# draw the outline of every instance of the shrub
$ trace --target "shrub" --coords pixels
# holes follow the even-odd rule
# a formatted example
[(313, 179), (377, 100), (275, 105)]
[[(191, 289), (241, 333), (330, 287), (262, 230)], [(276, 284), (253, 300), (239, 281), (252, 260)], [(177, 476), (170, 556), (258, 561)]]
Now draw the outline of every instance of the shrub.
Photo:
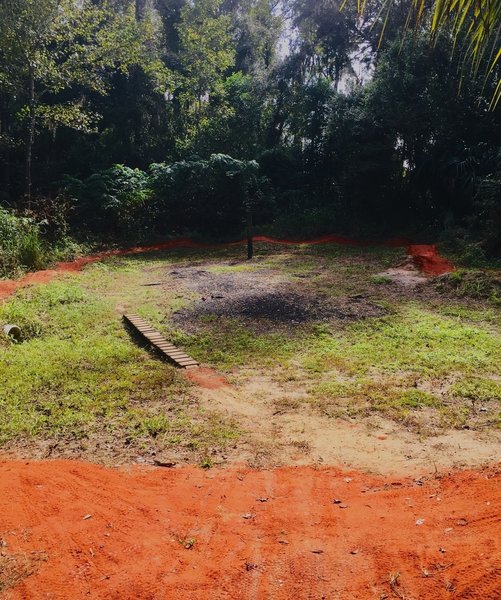
[(44, 266), (46, 259), (46, 253), (40, 237), (39, 226), (30, 218), (17, 216), (12, 212), (0, 207), (0, 277), (7, 277), (15, 275), (23, 269), (38, 269)]
[(214, 154), (208, 159), (193, 158), (169, 164), (164, 163), (152, 164), (148, 174), (140, 170), (117, 165), (93, 175), (82, 181), (66, 177), (65, 190), (76, 199), (75, 224), (84, 222), (88, 229), (97, 233), (108, 233), (131, 240), (150, 237), (155, 233), (176, 233), (188, 231), (197, 231), (203, 234), (222, 236), (232, 236), (242, 231), (247, 207), (251, 207), (261, 221), (270, 221), (274, 210), (273, 199), (268, 180), (259, 173), (259, 165), (254, 161), (241, 161), (222, 154)]
[(185, 160), (170, 164), (153, 164), (150, 168), (151, 179), (150, 184), (159, 216), (165, 231), (195, 230), (214, 235), (234, 235), (242, 230), (245, 218), (246, 208), (250, 207), (264, 219), (272, 212), (271, 194), (266, 193), (268, 185), (267, 180), (259, 174), (259, 165), (254, 161), (241, 161), (222, 154), (213, 154), (208, 160), (200, 159)]
[(66, 176), (64, 183), (66, 192), (75, 199), (76, 217), (75, 222), (82, 223), (90, 230), (101, 233), (110, 233), (121, 237), (141, 239), (151, 227), (153, 216), (149, 203), (150, 193), (148, 188), (149, 178), (147, 174), (139, 169), (134, 169), (121, 165), (115, 165), (110, 168), (94, 174), (82, 181)]

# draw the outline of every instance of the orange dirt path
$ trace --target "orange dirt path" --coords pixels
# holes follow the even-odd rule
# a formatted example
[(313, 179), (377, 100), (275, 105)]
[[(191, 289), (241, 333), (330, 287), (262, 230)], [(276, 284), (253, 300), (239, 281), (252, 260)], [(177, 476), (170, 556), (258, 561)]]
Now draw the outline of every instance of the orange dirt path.
[[(77, 461), (0, 462), (0, 563), (9, 566), (0, 577), (0, 590), (8, 600), (37, 598), (66, 599), (282, 600), (404, 598), (408, 600), (468, 599), (499, 600), (501, 588), (500, 470), (465, 471), (424, 480), (388, 479), (333, 468), (289, 467), (257, 472), (241, 467), (205, 471), (194, 466), (175, 469), (110, 469)], [(389, 583), (390, 573), (399, 581), (392, 588)]]
[[(113, 256), (128, 255), (180, 248), (221, 248), (242, 245), (247, 240), (240, 240), (228, 243), (212, 244), (197, 242), (189, 238), (180, 238), (152, 245), (140, 246), (124, 249), (118, 249), (102, 252), (92, 256), (83, 257), (70, 262), (57, 263), (54, 268), (31, 273), (18, 280), (0, 280), (0, 300), (4, 299), (13, 294), (19, 288), (38, 283), (46, 283), (62, 272), (78, 272), (85, 266)], [(415, 258), (419, 268), (426, 274), (432, 276), (444, 274), (453, 270), (453, 265), (445, 259), (439, 256), (435, 245), (408, 245), (408, 241), (404, 238), (394, 238), (379, 245), (390, 247), (398, 247), (407, 246), (409, 254)], [(363, 242), (342, 236), (332, 235), (327, 235), (322, 237), (308, 240), (299, 240), (277, 239), (264, 236), (255, 236), (253, 241), (273, 244), (298, 245), (305, 244), (314, 245), (334, 243), (338, 244), (365, 247), (378, 244), (374, 242)]]

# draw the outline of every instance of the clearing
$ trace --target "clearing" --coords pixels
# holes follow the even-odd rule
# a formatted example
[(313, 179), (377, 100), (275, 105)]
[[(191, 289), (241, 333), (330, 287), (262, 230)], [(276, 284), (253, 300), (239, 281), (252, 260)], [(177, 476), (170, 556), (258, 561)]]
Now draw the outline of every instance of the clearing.
[[(22, 288), (0, 306), (0, 321), (21, 326), (23, 342), (0, 341), (2, 478), (0, 586), (7, 598), (43, 597), (104, 598), (171, 598), (216, 598), (498, 598), (500, 549), (499, 482), (498, 470), (501, 414), (501, 324), (497, 273), (488, 274), (489, 283), (470, 273), (428, 279), (416, 267), (427, 268), (429, 257), (407, 260), (405, 248), (336, 245), (282, 245), (261, 243), (253, 261), (244, 261), (242, 246), (175, 249), (105, 258), (74, 274), (61, 274), (45, 285)], [(204, 366), (186, 376), (145, 348), (121, 323), (122, 313), (137, 313)], [(81, 459), (118, 470), (73, 461), (15, 462), (16, 459)], [(55, 272), (46, 272), (37, 279), (52, 279)]]

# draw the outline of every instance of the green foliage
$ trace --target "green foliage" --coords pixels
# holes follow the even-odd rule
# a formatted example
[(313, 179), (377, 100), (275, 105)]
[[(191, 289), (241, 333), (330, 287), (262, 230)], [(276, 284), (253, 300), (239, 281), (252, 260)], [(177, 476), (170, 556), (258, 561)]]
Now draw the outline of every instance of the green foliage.
[(83, 181), (68, 177), (65, 182), (67, 193), (75, 198), (77, 216), (93, 231), (112, 233), (128, 240), (150, 238), (156, 231), (166, 233), (197, 230), (205, 234), (232, 236), (241, 232), (246, 206), (254, 208), (264, 217), (270, 209), (270, 198), (264, 195), (268, 182), (259, 172), (258, 164), (253, 161), (240, 161), (225, 155), (212, 155), (208, 160), (196, 159), (176, 162), (171, 164), (152, 164), (149, 173), (119, 165), (92, 175)]
[(134, 2), (127, 2), (120, 7), (106, 1), (96, 3), (86, 0), (76, 3), (72, 0), (5, 0), (0, 6), (0, 44), (2, 60), (0, 64), (0, 80), (12, 91), (17, 102), (13, 106), (16, 118), (28, 132), (26, 144), (26, 161), (27, 195), (31, 197), (31, 154), (38, 127), (54, 132), (60, 126), (85, 133), (94, 132), (99, 116), (92, 108), (85, 92), (104, 95), (109, 88), (109, 75), (113, 72), (127, 73), (133, 65), (140, 65), (153, 76), (158, 76), (159, 86), (167, 80), (166, 68), (158, 61), (154, 51), (156, 35), (154, 20), (150, 18), (138, 23), (134, 16)]
[(182, 145), (189, 145), (191, 140), (206, 123), (211, 95), (217, 90), (224, 75), (235, 62), (235, 49), (232, 37), (230, 16), (221, 13), (222, 0), (197, 0), (192, 3), (186, 3), (181, 12), (181, 20), (178, 27), (182, 70), (178, 77), (179, 83), (177, 93), (180, 102), (184, 107), (184, 139), (179, 140)]
[(39, 228), (30, 218), (14, 216), (16, 215), (0, 207), (0, 277), (12, 276), (17, 271), (24, 269), (39, 269), (43, 267), (46, 259), (46, 252), (41, 240)]
[(170, 165), (164, 164), (155, 164), (150, 167), (151, 187), (155, 204), (159, 211), (159, 222), (170, 228), (194, 230), (215, 235), (234, 235), (243, 228), (246, 205), (251, 205), (262, 215), (266, 215), (266, 199), (262, 192), (266, 185), (266, 180), (260, 175), (257, 163), (253, 161), (240, 161), (226, 155), (217, 154), (212, 156), (207, 160), (190, 160), (177, 162)]
[(132, 240), (141, 240), (149, 230), (151, 216), (148, 203), (150, 195), (148, 187), (149, 179), (146, 173), (138, 169), (133, 169), (120, 165), (115, 165), (109, 169), (92, 175), (83, 181), (68, 177), (66, 179), (66, 191), (76, 199), (76, 210), (80, 219), (92, 230), (114, 234)]
[[(361, 237), (393, 235), (397, 229), (434, 232), (455, 227), (467, 229), (489, 259), (500, 254), (499, 113), (487, 110), (491, 93), (496, 93), (496, 68), (488, 78), (468, 76), (458, 48), (466, 48), (473, 34), (479, 73), (500, 57), (483, 53), (484, 37), (497, 8), (480, 0), (469, 5), (432, 3), (439, 13), (433, 27), (444, 30), (431, 46), (427, 20), (418, 18), (411, 36), (406, 5), (386, 13), (381, 4), (367, 2), (361, 16), (353, 3), (300, 0), (166, 0), (159, 2), (44, 0), (5, 0), (0, 7), (0, 163), (0, 201), (17, 202), (34, 163), (32, 205), (47, 196), (56, 198), (62, 172), (74, 178), (73, 196), (79, 199), (77, 209), (64, 220), (78, 233), (84, 224), (100, 237), (145, 238), (152, 235), (205, 228), (207, 234), (233, 236), (241, 223), (238, 206), (246, 194), (226, 174), (228, 168), (210, 164), (214, 155), (225, 155), (242, 162), (256, 160), (272, 184), (254, 183), (255, 220), (270, 230), (298, 235), (337, 230)], [(59, 230), (45, 235), (51, 243), (70, 234)], [(165, 165), (148, 176), (148, 182), (140, 181), (151, 165)], [(478, 21), (477, 6), (485, 10), (487, 22)], [(37, 222), (45, 220), (36, 206), (31, 206)], [(65, 225), (50, 213), (49, 226)], [(465, 18), (449, 23), (458, 10)], [(289, 34), (287, 49), (282, 30)]]

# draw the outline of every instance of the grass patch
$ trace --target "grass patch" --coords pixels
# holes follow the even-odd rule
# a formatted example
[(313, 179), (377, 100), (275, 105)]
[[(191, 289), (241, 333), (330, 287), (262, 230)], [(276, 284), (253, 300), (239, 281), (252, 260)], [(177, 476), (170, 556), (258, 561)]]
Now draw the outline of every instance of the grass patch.
[(140, 449), (181, 446), (190, 450), (213, 446), (220, 447), (238, 435), (233, 426), (201, 410), (191, 396), (188, 385), (174, 368), (156, 359), (134, 343), (122, 325), (116, 306), (117, 298), (136, 307), (140, 304), (146, 312), (159, 312), (158, 291), (138, 285), (143, 277), (140, 262), (119, 264), (94, 265), (79, 278), (69, 276), (44, 286), (24, 289), (17, 296), (0, 306), (0, 322), (17, 323), (23, 330), (23, 341), (15, 344), (6, 338), (0, 339), (0, 444), (31, 439), (62, 439), (82, 440), (101, 435), (112, 446), (132, 445)]
[(452, 292), (458, 296), (463, 297), (488, 300), (497, 306), (501, 306), (501, 275), (496, 272), (479, 271), (473, 270), (460, 269), (452, 273), (442, 276), (437, 284), (437, 289), (442, 292)]
[(201, 315), (200, 322), (206, 326), (205, 330), (196, 334), (189, 334), (176, 330), (167, 330), (167, 334), (174, 344), (184, 348), (201, 362), (210, 364), (219, 369), (225, 370), (241, 366), (254, 366), (262, 368), (271, 367), (282, 363), (294, 355), (297, 350), (300, 339), (282, 333), (274, 332), (258, 334), (250, 331), (241, 325), (237, 319), (220, 319), (214, 318), (210, 315)]
[(446, 318), (413, 304), (402, 307), (400, 312), (384, 318), (355, 322), (342, 333), (331, 334), (319, 333), (311, 337), (302, 358), (303, 366), (313, 371), (324, 371), (335, 367), (349, 375), (357, 374), (409, 372), (422, 377), (439, 377), (454, 371), (464, 373), (495, 370), (501, 372), (501, 349), (498, 336), (481, 328), (454, 319)]
[[(122, 312), (136, 312), (199, 361), (238, 377), (240, 367), (266, 370), (307, 390), (310, 404), (329, 416), (356, 418), (379, 413), (423, 432), (434, 427), (495, 426), (500, 423), (501, 316), (484, 297), (471, 304), (457, 296), (452, 303), (429, 286), (426, 296), (413, 298), (377, 279), (377, 273), (402, 259), (402, 250), (326, 246), (272, 247), (261, 245), (252, 264), (226, 264), (241, 259), (244, 249), (188, 250), (115, 258), (88, 267), (79, 276), (66, 276), (45, 286), (24, 289), (0, 307), (0, 322), (19, 324), (24, 335), (20, 344), (0, 337), (0, 445), (20, 443), (25, 440), (56, 439), (88, 441), (96, 436), (105, 440), (112, 453), (175, 449), (197, 454), (197, 462), (214, 461), (212, 450), (232, 445), (239, 434), (237, 424), (200, 408), (189, 386), (176, 370), (135, 344), (119, 320)], [(227, 273), (264, 268), (320, 295), (344, 297), (363, 291), (389, 311), (386, 317), (276, 327), (246, 328), (239, 319), (200, 315), (196, 334), (174, 329), (168, 320), (172, 312), (190, 304), (195, 294), (168, 275), (178, 265), (198, 265), (210, 272)], [(275, 403), (277, 412), (300, 410), (304, 402), (285, 398)], [(163, 281), (166, 285), (146, 286), (153, 281)]]
[[(423, 419), (418, 413), (426, 411), (429, 424), (464, 427), (471, 415), (471, 398), (482, 399), (490, 398), (499, 403), (499, 382), (492, 379), (501, 375), (501, 346), (498, 332), (455, 318), (445, 317), (413, 303), (401, 307), (399, 312), (384, 318), (354, 323), (343, 331), (328, 332), (325, 328), (317, 328), (304, 346), (301, 356), (301, 366), (309, 372), (313, 383), (310, 390), (313, 400), (326, 415), (354, 417), (379, 412), (410, 425), (422, 427)], [(445, 383), (451, 378), (459, 381), (449, 388)]]

